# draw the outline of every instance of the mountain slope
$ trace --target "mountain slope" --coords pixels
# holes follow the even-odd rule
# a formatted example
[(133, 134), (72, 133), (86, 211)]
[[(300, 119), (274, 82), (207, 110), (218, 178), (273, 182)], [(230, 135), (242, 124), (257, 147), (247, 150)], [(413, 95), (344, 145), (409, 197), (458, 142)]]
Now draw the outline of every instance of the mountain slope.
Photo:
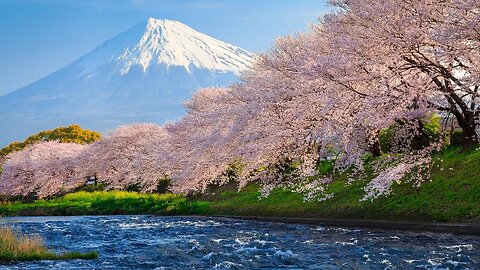
[(38, 131), (68, 124), (77, 123), (86, 128), (104, 131), (119, 125), (134, 122), (153, 122), (160, 123), (177, 119), (184, 113), (182, 101), (189, 98), (199, 87), (227, 85), (237, 80), (239, 73), (247, 68), (253, 60), (253, 54), (235, 46), (223, 42), (196, 31), (180, 22), (150, 18), (127, 31), (108, 41), (71, 64), (40, 80), (9, 94), (0, 97), (0, 145), (5, 145), (14, 140), (20, 140), (29, 135)]

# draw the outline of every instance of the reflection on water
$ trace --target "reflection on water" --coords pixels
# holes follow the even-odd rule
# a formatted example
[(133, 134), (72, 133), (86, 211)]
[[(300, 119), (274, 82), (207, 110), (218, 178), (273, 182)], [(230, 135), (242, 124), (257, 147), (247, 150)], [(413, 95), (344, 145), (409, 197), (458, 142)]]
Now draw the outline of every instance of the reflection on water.
[(74, 260), (70, 261), (45, 261), (29, 263), (1, 264), (0, 269), (168, 269), (424, 269), (480, 269), (480, 236), (460, 236), (447, 234), (407, 232), (399, 231), (351, 229), (236, 220), (221, 218), (134, 216), (93, 216), (91, 217), (20, 217), (1, 219), (6, 223), (27, 233), (35, 233), (43, 236), (48, 246), (57, 252), (98, 250), (101, 258), (93, 261)]

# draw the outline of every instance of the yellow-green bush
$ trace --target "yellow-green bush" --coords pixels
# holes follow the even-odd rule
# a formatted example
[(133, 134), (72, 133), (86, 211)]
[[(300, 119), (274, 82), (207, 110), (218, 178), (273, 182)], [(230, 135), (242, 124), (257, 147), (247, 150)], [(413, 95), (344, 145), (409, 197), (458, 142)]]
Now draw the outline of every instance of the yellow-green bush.
[(33, 144), (40, 142), (47, 141), (58, 141), (62, 143), (70, 143), (87, 144), (92, 143), (97, 140), (101, 138), (101, 134), (97, 132), (86, 129), (82, 129), (79, 125), (72, 125), (65, 127), (59, 127), (53, 130), (47, 130), (31, 136), (22, 142), (13, 142), (9, 145), (5, 147), (0, 150), (0, 156), (5, 156), (12, 152), (21, 150), (27, 146)]

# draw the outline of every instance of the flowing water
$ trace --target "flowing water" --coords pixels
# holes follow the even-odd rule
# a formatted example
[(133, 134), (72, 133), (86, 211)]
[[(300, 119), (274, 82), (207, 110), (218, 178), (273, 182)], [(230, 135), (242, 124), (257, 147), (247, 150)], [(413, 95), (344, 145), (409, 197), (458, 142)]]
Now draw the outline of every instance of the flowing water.
[(7, 225), (29, 234), (40, 234), (45, 240), (46, 244), (56, 252), (97, 250), (101, 256), (96, 260), (45, 261), (7, 264), (0, 265), (0, 269), (480, 269), (480, 237), (433, 233), (426, 233), (384, 230), (341, 228), (249, 221), (221, 218), (137, 216), (87, 216), (85, 217), (18, 217), (2, 219), (0, 226)]

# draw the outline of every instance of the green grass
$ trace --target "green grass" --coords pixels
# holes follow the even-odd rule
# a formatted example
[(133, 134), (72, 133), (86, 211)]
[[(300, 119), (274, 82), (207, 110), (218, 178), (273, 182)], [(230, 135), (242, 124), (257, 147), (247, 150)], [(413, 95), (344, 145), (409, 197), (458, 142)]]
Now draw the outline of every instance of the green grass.
[(8, 216), (19, 215), (101, 215), (124, 214), (148, 214), (171, 215), (189, 214), (195, 211), (198, 203), (187, 201), (183, 195), (167, 194), (143, 194), (135, 192), (119, 191), (96, 191), (92, 192), (80, 191), (54, 199), (48, 200), (37, 200), (31, 203), (26, 203), (16, 202), (0, 205), (0, 215)]
[(372, 201), (360, 201), (365, 193), (363, 189), (372, 176), (368, 176), (363, 180), (358, 180), (351, 184), (346, 184), (346, 175), (336, 175), (333, 182), (327, 188), (327, 193), (333, 193), (334, 197), (322, 202), (317, 201), (304, 203), (302, 195), (279, 189), (274, 190), (269, 197), (259, 200), (259, 184), (248, 185), (244, 190), (237, 192), (235, 187), (230, 186), (219, 188), (210, 195), (195, 199), (205, 201), (198, 210), (203, 214), (220, 215), (242, 215), (267, 216), (334, 218), (382, 219), (387, 220), (405, 220), (428, 221), (457, 222), (480, 222), (480, 151), (461, 152), (458, 148), (450, 148), (436, 155), (436, 158), (443, 159), (443, 163), (437, 160), (433, 169), (431, 181), (423, 183), (420, 187), (415, 187), (410, 183), (395, 184), (391, 195), (378, 198)]
[(19, 232), (15, 232), (10, 228), (2, 227), (4, 228), (0, 228), (0, 262), (30, 261), (41, 260), (58, 260), (81, 259), (98, 259), (98, 253), (94, 251), (85, 253), (77, 252), (71, 252), (60, 254), (56, 254), (48, 249), (43, 243), (43, 239), (38, 236), (28, 236)]

